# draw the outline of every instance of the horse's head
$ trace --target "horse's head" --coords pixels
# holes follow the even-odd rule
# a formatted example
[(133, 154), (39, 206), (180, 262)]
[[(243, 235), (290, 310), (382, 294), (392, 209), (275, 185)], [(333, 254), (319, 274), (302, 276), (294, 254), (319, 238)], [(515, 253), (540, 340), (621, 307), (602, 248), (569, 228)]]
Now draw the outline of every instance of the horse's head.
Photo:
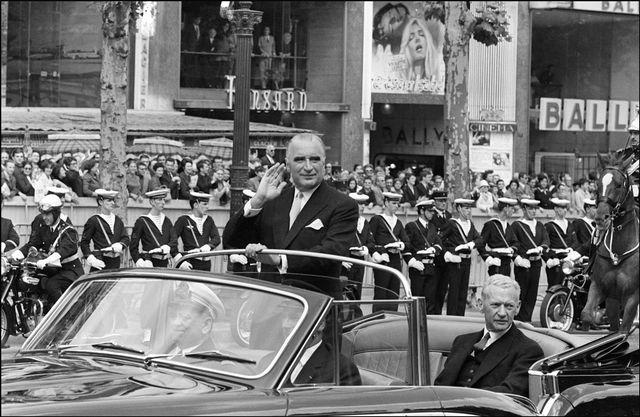
[[(630, 182), (629, 177), (624, 168), (614, 165), (607, 164), (603, 167), (597, 189), (598, 197), (597, 195), (598, 206), (595, 220), (600, 228), (611, 216), (616, 216), (619, 212), (628, 208), (627, 206), (634, 203), (630, 197)], [(601, 157), (600, 161), (603, 166), (605, 164)]]

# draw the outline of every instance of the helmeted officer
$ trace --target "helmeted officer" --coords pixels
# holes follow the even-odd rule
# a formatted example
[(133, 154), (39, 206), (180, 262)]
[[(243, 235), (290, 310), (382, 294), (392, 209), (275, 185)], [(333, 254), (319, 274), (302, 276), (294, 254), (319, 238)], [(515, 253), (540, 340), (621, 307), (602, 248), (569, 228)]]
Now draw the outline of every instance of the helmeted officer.
[[(208, 252), (212, 250), (220, 244), (221, 240), (217, 227), (212, 217), (207, 215), (210, 200), (213, 196), (209, 194), (198, 192), (191, 190), (189, 202), (192, 210), (190, 214), (180, 216), (175, 223), (175, 232), (178, 238), (182, 239), (183, 251), (189, 253)], [(206, 271), (211, 271), (211, 260), (207, 258), (193, 258), (181, 263), (180, 269), (192, 269)], [(173, 259), (177, 262), (180, 256), (179, 254)]]
[(595, 199), (585, 199), (583, 206), (586, 215), (581, 218), (576, 219), (572, 222), (574, 235), (573, 242), (573, 249), (583, 256), (590, 256), (592, 244), (594, 244), (595, 226), (595, 217), (597, 208)]
[(511, 276), (511, 261), (512, 257), (515, 252), (515, 239), (508, 221), (512, 216), (514, 208), (518, 203), (516, 199), (503, 197), (498, 199), (498, 216), (491, 219), (484, 224), (480, 234), (481, 240), (477, 248), (480, 255), (488, 267), (488, 275), (491, 276), (497, 274)]
[(425, 296), (427, 303), (427, 314), (438, 314), (436, 300), (437, 280), (434, 275), (435, 271), (434, 262), (435, 257), (439, 255), (442, 250), (442, 243), (436, 227), (432, 221), (433, 217), (434, 201), (425, 199), (417, 202), (415, 207), (418, 213), (417, 220), (407, 223), (405, 228), (409, 241), (409, 245), (408, 249), (412, 253), (404, 258), (408, 264), (412, 293), (415, 296)]
[(542, 254), (546, 264), (546, 269), (548, 288), (562, 283), (564, 276), (561, 265), (561, 261), (565, 258), (572, 261), (580, 258), (580, 254), (572, 249), (574, 236), (573, 225), (565, 218), (568, 205), (571, 203), (568, 200), (556, 198), (551, 198), (550, 202), (554, 207), (555, 216), (553, 220), (547, 222), (544, 226), (549, 236), (549, 250)]
[[(369, 221), (363, 215), (364, 208), (369, 200), (369, 196), (365, 194), (351, 193), (348, 195), (358, 203), (359, 213), (356, 230), (354, 234), (354, 241), (350, 248), (350, 257), (361, 260), (364, 260), (366, 256), (373, 252), (375, 248), (375, 244), (371, 230)], [(355, 284), (356, 288), (355, 295), (357, 299), (361, 299), (362, 284), (364, 279), (365, 267), (362, 265), (347, 263), (343, 263), (345, 274), (350, 284)]]
[[(435, 191), (431, 194), (434, 201), (434, 214), (431, 221), (437, 229), (438, 235), (442, 238), (446, 229), (448, 224), (448, 220), (452, 218), (451, 213), (446, 209), (448, 197), (446, 191)], [(434, 273), (437, 283), (435, 303), (435, 314), (441, 314), (448, 286), (448, 280), (445, 273), (446, 268), (446, 264), (443, 256), (445, 252), (441, 252), (434, 260)]]
[[(22, 260), (27, 254), (31, 246), (48, 254), (47, 258), (37, 261), (37, 268), (42, 270), (49, 276), (43, 285), (47, 293), (50, 307), (59, 299), (72, 282), (84, 273), (78, 251), (79, 240), (77, 231), (73, 226), (61, 219), (60, 212), (62, 205), (60, 198), (55, 195), (51, 194), (43, 197), (39, 202), (40, 218), (32, 229), (29, 242), (12, 254), (13, 259)], [(60, 269), (49, 267), (56, 267), (60, 264)]]
[[(139, 217), (136, 221), (132, 230), (130, 251), (131, 257), (137, 267), (167, 267), (170, 257), (177, 255), (177, 237), (171, 221), (164, 215), (163, 211), (167, 194), (170, 190), (165, 187), (145, 193), (145, 195), (149, 200), (151, 207), (151, 211), (146, 215)], [(141, 257), (139, 246), (142, 242), (142, 249), (150, 254), (151, 260), (146, 260)]]
[(548, 250), (549, 238), (545, 227), (535, 219), (536, 210), (541, 201), (524, 197), (519, 201), (523, 211), (523, 218), (515, 221), (511, 225), (516, 241), (516, 257), (514, 261), (514, 271), (515, 279), (521, 287), (521, 308), (515, 319), (530, 322), (537, 297), (538, 285), (540, 278), (540, 271), (542, 264), (542, 254)]
[[(118, 191), (112, 190), (98, 189), (95, 190), (99, 213), (90, 217), (85, 224), (80, 242), (80, 248), (86, 259), (86, 262), (91, 266), (90, 272), (105, 269), (116, 269), (121, 267), (121, 256), (127, 246), (129, 246), (130, 240), (123, 222), (121, 218), (113, 213), (117, 206), (116, 201)], [(97, 252), (97, 254), (92, 253), (89, 245), (93, 240), (93, 252)]]

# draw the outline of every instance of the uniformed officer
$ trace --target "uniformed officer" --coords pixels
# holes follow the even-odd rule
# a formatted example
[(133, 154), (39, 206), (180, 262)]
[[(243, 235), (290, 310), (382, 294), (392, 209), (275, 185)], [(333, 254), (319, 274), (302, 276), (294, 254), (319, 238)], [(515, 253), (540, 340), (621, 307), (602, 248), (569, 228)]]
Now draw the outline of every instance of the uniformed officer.
[(413, 296), (423, 296), (426, 298), (428, 314), (438, 314), (441, 312), (436, 310), (437, 305), (436, 302), (437, 280), (434, 274), (435, 270), (434, 265), (434, 258), (439, 255), (442, 250), (442, 243), (436, 227), (432, 222), (434, 206), (434, 201), (425, 199), (417, 202), (415, 207), (418, 213), (418, 219), (408, 223), (405, 229), (409, 240), (409, 249), (412, 253), (404, 258), (407, 261), (412, 292)]
[(72, 221), (67, 214), (63, 211), (65, 207), (66, 197), (70, 190), (68, 188), (52, 186), (47, 188), (46, 195), (52, 194), (58, 196), (62, 203), (62, 207), (60, 216), (61, 220), (62, 220), (71, 225), (73, 225)]
[[(6, 250), (8, 252), (16, 249), (19, 245), (20, 240), (18, 234), (15, 229), (11, 220), (7, 218), (1, 217), (0, 229), (1, 241), (1, 248), (0, 253), (4, 254)], [(4, 194), (1, 197), (1, 202), (2, 208), (4, 205)]]
[(477, 248), (480, 255), (488, 267), (488, 275), (491, 276), (497, 274), (511, 276), (511, 261), (512, 257), (515, 252), (515, 239), (508, 221), (513, 214), (514, 207), (518, 204), (516, 199), (503, 197), (498, 199), (498, 216), (487, 221), (484, 225), (480, 234), (481, 240)]
[[(221, 240), (217, 227), (212, 217), (206, 214), (212, 195), (191, 190), (189, 202), (192, 210), (191, 214), (180, 216), (175, 223), (175, 232), (178, 238), (182, 239), (183, 251), (189, 253), (207, 252), (212, 250), (220, 244)], [(183, 262), (180, 266), (181, 269), (192, 269), (206, 271), (211, 271), (211, 260), (207, 258), (193, 258)], [(174, 259), (176, 263), (180, 256), (179, 254)]]
[[(61, 219), (60, 212), (62, 205), (60, 198), (55, 195), (51, 194), (43, 197), (39, 202), (40, 217), (31, 231), (30, 239), (24, 246), (12, 253), (13, 260), (22, 260), (28, 254), (29, 248), (34, 247), (48, 254), (47, 258), (37, 261), (37, 268), (43, 270), (48, 277), (44, 284), (45, 290), (48, 296), (49, 308), (59, 299), (72, 282), (84, 273), (78, 251), (79, 240), (77, 231), (73, 226)], [(49, 268), (59, 266), (60, 268)]]
[(511, 228), (516, 240), (516, 257), (514, 261), (514, 271), (515, 279), (521, 287), (521, 308), (515, 319), (522, 321), (530, 322), (537, 297), (538, 285), (540, 278), (540, 271), (542, 263), (542, 253), (548, 250), (549, 238), (545, 227), (534, 218), (540, 201), (523, 196), (520, 202), (523, 212), (523, 218), (513, 222)]
[[(363, 215), (364, 208), (369, 200), (369, 196), (365, 194), (351, 193), (348, 195), (358, 203), (359, 213), (356, 230), (354, 234), (354, 241), (350, 249), (350, 257), (361, 260), (364, 260), (366, 256), (373, 252), (375, 248), (375, 244), (371, 230), (369, 221)], [(345, 274), (350, 284), (355, 284), (355, 293), (356, 299), (361, 299), (362, 285), (365, 271), (365, 267), (361, 265), (349, 263), (342, 263), (345, 270)]]
[[(370, 220), (370, 226), (375, 246), (371, 257), (373, 262), (383, 264), (400, 271), (402, 270), (402, 259), (400, 254), (408, 244), (408, 239), (403, 224), (395, 215), (402, 195), (397, 193), (383, 192), (384, 209), (382, 214), (373, 216)], [(387, 271), (374, 270), (374, 299), (398, 299), (400, 281)], [(383, 310), (397, 310), (397, 303), (386, 303), (374, 304), (372, 308), (373, 312)]]
[[(233, 254), (229, 256), (227, 268), (230, 271), (234, 273), (251, 277), (257, 277), (258, 269), (256, 259), (250, 258), (243, 254)], [(243, 189), (242, 200), (243, 206), (255, 195), (255, 191), (247, 189)], [(226, 249), (236, 249), (229, 245), (224, 234), (222, 238), (223, 248)], [(229, 221), (234, 221), (233, 216)]]
[[(171, 221), (164, 215), (163, 211), (167, 194), (170, 190), (166, 188), (161, 188), (156, 190), (150, 191), (144, 194), (149, 200), (151, 209), (149, 213), (138, 218), (135, 223), (132, 231), (130, 251), (131, 257), (137, 267), (167, 267), (169, 259), (177, 253), (177, 237)], [(150, 255), (151, 260), (146, 260), (142, 258), (138, 246), (142, 242), (142, 249)]]
[(554, 207), (555, 216), (553, 220), (547, 222), (544, 226), (549, 236), (549, 250), (542, 255), (546, 263), (546, 269), (548, 288), (562, 283), (564, 276), (561, 265), (561, 261), (566, 258), (572, 261), (580, 258), (580, 254), (576, 252), (572, 249), (574, 236), (573, 225), (565, 218), (569, 201), (564, 199), (555, 198), (551, 198), (550, 202)]
[[(436, 290), (435, 307), (435, 314), (441, 314), (448, 286), (448, 280), (445, 274), (446, 264), (444, 261), (443, 252), (435, 258), (434, 265), (434, 274), (437, 286)], [(434, 214), (431, 221), (436, 228), (441, 239), (447, 226), (447, 222), (452, 216), (450, 212), (446, 209), (448, 197), (446, 192), (442, 191), (435, 191), (432, 195), (434, 202)]]
[(573, 249), (583, 256), (590, 256), (595, 230), (595, 217), (597, 209), (596, 201), (592, 199), (585, 199), (583, 207), (585, 212), (585, 216), (579, 219), (575, 219), (572, 224), (574, 233), (573, 244)]
[[(123, 222), (120, 217), (113, 213), (117, 206), (115, 200), (118, 193), (116, 190), (95, 189), (99, 213), (89, 218), (85, 224), (80, 242), (80, 248), (87, 262), (91, 266), (90, 272), (105, 269), (116, 269), (121, 267), (121, 256), (125, 249), (129, 245), (130, 240)], [(90, 248), (90, 244), (93, 240), (93, 254)]]
[(453, 201), (458, 217), (450, 219), (442, 237), (446, 276), (449, 281), (449, 286), (447, 300), (447, 315), (464, 316), (466, 307), (471, 261), (471, 251), (475, 248), (479, 235), (471, 220), (471, 208), (475, 206), (475, 201), (471, 199), (459, 198)]

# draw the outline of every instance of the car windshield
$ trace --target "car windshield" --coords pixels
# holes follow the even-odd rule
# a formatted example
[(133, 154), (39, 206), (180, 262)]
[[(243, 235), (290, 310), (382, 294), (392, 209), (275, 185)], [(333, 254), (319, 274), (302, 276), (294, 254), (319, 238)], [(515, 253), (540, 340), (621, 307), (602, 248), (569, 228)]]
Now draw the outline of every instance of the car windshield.
[[(285, 348), (305, 316), (307, 305), (303, 299), (283, 291), (271, 291), (254, 287), (174, 279), (130, 278), (121, 277), (116, 279), (104, 278), (86, 280), (71, 290), (66, 304), (57, 308), (45, 330), (36, 332), (23, 346), (22, 353), (55, 352), (62, 357), (90, 352), (137, 356), (148, 362), (177, 362), (218, 372), (250, 378), (257, 378), (267, 372)], [(243, 317), (256, 310), (260, 311), (269, 310), (270, 321), (260, 321), (260, 333), (269, 337), (261, 338), (261, 343), (245, 343), (241, 335), (251, 329), (242, 329), (243, 319), (251, 321), (251, 317)]]

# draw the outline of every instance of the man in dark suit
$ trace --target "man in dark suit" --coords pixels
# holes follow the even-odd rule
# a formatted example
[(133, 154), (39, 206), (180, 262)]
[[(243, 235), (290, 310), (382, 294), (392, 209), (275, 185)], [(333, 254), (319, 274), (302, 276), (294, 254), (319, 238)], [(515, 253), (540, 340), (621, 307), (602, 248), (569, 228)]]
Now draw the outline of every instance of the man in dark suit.
[(543, 351), (537, 343), (527, 337), (512, 323), (520, 307), (520, 286), (509, 277), (497, 274), (487, 278), (482, 295), (481, 306), (485, 319), (485, 328), (481, 331), (458, 336), (454, 341), (443, 370), (433, 383), (437, 385), (451, 385), (484, 389), (491, 391), (528, 396), (528, 368), (535, 362), (543, 357)]
[[(224, 234), (229, 245), (233, 247), (246, 248), (246, 255), (262, 262), (262, 273), (272, 273), (266, 278), (276, 281), (287, 279), (294, 280), (337, 298), (341, 292), (339, 278), (341, 263), (305, 257), (293, 257), (259, 254), (265, 248), (301, 250), (347, 256), (356, 230), (358, 215), (357, 202), (323, 182), (325, 156), (324, 144), (318, 136), (305, 133), (294, 136), (288, 146), (286, 163), (291, 173), (293, 187), (287, 187), (283, 179), (285, 165), (277, 163), (266, 171), (255, 194), (242, 209), (235, 213), (225, 227)], [(316, 274), (319, 270), (326, 276), (337, 278), (327, 280), (307, 276), (302, 278), (296, 274)]]
[[(442, 238), (447, 227), (448, 221), (452, 216), (450, 212), (446, 209), (448, 197), (447, 193), (443, 191), (433, 191), (432, 196), (434, 203), (433, 217), (431, 221), (436, 228), (440, 238)], [(443, 255), (442, 251), (439, 256), (436, 256), (434, 263), (434, 276), (437, 280), (437, 284), (434, 311), (434, 314), (441, 314), (448, 286), (448, 279), (446, 278), (445, 271), (446, 264)]]
[(272, 145), (267, 145), (266, 150), (266, 152), (264, 156), (260, 158), (260, 162), (262, 166), (267, 166), (265, 167), (270, 168), (277, 162), (275, 159), (275, 147)]

